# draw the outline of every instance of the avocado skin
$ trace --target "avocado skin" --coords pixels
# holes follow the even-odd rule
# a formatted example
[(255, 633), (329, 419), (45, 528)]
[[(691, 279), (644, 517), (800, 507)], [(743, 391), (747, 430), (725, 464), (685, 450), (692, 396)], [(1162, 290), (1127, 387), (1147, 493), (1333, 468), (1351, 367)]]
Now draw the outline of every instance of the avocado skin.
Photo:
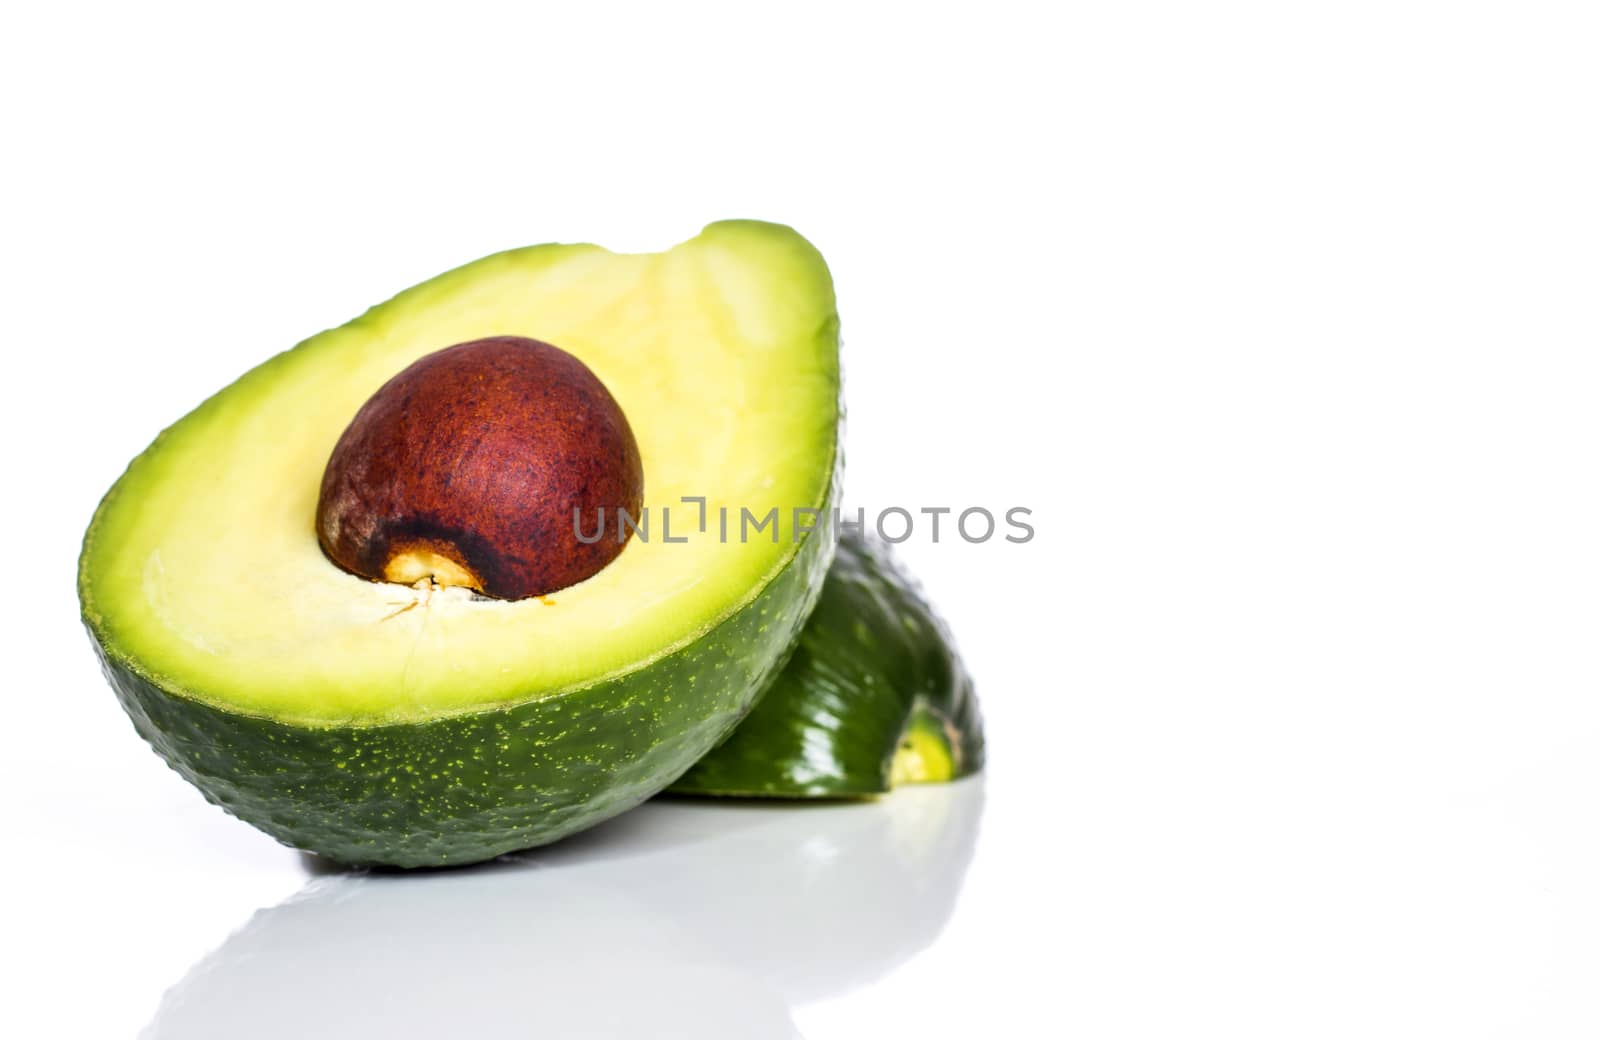
[(952, 780), (979, 771), (985, 758), (982, 724), (972, 681), (942, 620), (934, 612), (912, 577), (893, 559), (887, 544), (848, 530), (843, 534), (820, 596), (789, 661), (738, 728), (669, 789), (682, 794), (808, 798), (845, 798), (878, 795), (894, 787), (895, 752), (910, 740), (941, 753), (929, 780)]
[[(413, 723), (361, 726), (307, 727), (224, 711), (166, 690), (110, 653), (89, 627), (104, 672), (139, 732), (171, 766), (223, 809), (288, 845), (352, 865), (435, 867), (467, 864), (556, 840), (624, 811), (658, 792), (725, 736), (782, 664), (819, 592), (835, 546), (831, 529), (819, 528), (806, 537), (786, 566), (751, 601), (694, 642), (631, 673), (513, 706)], [(830, 514), (839, 477), (836, 471), (823, 516)]]

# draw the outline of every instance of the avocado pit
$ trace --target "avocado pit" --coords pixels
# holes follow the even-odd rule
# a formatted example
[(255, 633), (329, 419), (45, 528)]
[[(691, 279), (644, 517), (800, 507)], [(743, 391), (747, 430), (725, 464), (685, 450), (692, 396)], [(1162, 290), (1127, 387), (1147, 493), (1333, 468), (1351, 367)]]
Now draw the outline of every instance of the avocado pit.
[(496, 599), (515, 600), (552, 593), (592, 577), (623, 551), (626, 538), (602, 538), (586, 544), (577, 537), (576, 524), (623, 509), (638, 517), (643, 499), (643, 472), (637, 444), (623, 411), (602, 382), (579, 359), (548, 343), (517, 336), (496, 336), (454, 345), (423, 357), (389, 380), (362, 406), (337, 442), (323, 474), (315, 525), (324, 554), (342, 568), (365, 578), (409, 585), (421, 581), (470, 588)]

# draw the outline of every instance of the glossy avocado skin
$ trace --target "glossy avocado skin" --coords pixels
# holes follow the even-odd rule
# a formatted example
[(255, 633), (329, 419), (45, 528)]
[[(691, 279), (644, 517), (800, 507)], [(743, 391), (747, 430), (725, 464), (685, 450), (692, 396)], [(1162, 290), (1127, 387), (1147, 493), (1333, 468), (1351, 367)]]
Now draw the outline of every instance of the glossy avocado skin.
[(820, 597), (787, 665), (732, 735), (703, 758), (670, 789), (675, 793), (803, 798), (858, 797), (882, 794), (898, 783), (947, 781), (979, 771), (985, 758), (982, 725), (972, 681), (944, 626), (907, 572), (894, 561), (886, 544), (848, 531), (843, 533)]
[(466, 864), (559, 839), (641, 803), (698, 759), (733, 727), (777, 668), (814, 603), (832, 552), (831, 532), (819, 529), (807, 537), (787, 566), (753, 600), (700, 639), (634, 672), (576, 690), (499, 709), (394, 725), (306, 727), (221, 710), (163, 689), (111, 654), (90, 631), (106, 675), (141, 735), (207, 799), (285, 843), (347, 864), (430, 867)]

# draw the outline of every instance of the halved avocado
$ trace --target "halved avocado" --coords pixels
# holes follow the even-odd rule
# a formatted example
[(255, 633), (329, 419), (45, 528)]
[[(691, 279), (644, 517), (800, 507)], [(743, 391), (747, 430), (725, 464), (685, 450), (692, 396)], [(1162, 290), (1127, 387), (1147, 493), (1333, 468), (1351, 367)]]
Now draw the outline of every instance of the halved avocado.
[[(208, 798), (284, 842), (346, 862), (416, 866), (466, 863), (553, 840), (622, 811), (666, 786), (727, 733), (771, 676), (811, 608), (834, 549), (828, 526), (809, 532), (795, 509), (830, 510), (838, 483), (838, 327), (830, 275), (816, 249), (787, 227), (744, 221), (719, 223), (662, 254), (620, 255), (592, 245), (543, 245), (495, 255), (437, 277), (259, 366), (162, 433), (107, 493), (87, 532), (78, 575), (83, 616), (110, 680), (141, 734)], [(325, 558), (312, 523), (324, 467), (346, 424), (378, 387), (424, 354), (490, 336), (525, 336), (561, 347), (599, 376), (630, 421), (643, 463), (646, 509), (673, 508), (673, 542), (637, 536), (598, 574), (549, 596), (498, 602), (459, 588), (423, 590), (353, 576)], [(736, 523), (727, 538), (679, 500), (703, 496), (713, 517), (725, 506)], [(741, 510), (778, 513), (776, 526), (738, 538)]]
[(947, 629), (909, 574), (893, 558), (888, 544), (848, 529), (840, 534), (838, 549), (821, 594), (790, 659), (740, 727), (672, 786), (673, 793), (788, 798), (845, 798), (877, 795), (901, 784), (950, 781), (978, 771), (983, 765), (984, 737), (974, 686)]

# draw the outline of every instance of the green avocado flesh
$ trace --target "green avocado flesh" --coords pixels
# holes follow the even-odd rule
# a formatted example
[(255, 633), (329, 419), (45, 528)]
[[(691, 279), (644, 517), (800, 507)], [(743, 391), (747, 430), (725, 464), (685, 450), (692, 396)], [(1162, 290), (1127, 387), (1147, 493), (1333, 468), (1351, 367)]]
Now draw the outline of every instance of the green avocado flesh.
[[(78, 571), (83, 616), (110, 680), (143, 736), (208, 798), (286, 843), (347, 862), (415, 866), (466, 863), (553, 840), (622, 811), (664, 787), (728, 732), (772, 675), (811, 608), (833, 551), (832, 535), (795, 509), (830, 510), (838, 482), (838, 328), (831, 279), (817, 251), (788, 227), (741, 221), (719, 223), (662, 254), (617, 254), (593, 245), (545, 245), (494, 255), (435, 278), (259, 366), (162, 433), (106, 494), (87, 533)], [(503, 334), (552, 342), (583, 361), (609, 389), (632, 425), (643, 461), (646, 511), (672, 510), (672, 542), (635, 535), (617, 558), (592, 578), (549, 596), (511, 602), (361, 579), (323, 556), (312, 524), (323, 468), (346, 423), (384, 382), (421, 356), (460, 342)], [(777, 528), (726, 539), (683, 496), (704, 497), (709, 514), (777, 511)]]
[(677, 793), (782, 797), (852, 797), (879, 794), (898, 784), (947, 781), (975, 772), (982, 767), (984, 748), (981, 721), (972, 683), (946, 629), (908, 574), (892, 560), (886, 544), (848, 532), (843, 533), (820, 597), (789, 662), (751, 712), (727, 740), (704, 757), (670, 789)]

